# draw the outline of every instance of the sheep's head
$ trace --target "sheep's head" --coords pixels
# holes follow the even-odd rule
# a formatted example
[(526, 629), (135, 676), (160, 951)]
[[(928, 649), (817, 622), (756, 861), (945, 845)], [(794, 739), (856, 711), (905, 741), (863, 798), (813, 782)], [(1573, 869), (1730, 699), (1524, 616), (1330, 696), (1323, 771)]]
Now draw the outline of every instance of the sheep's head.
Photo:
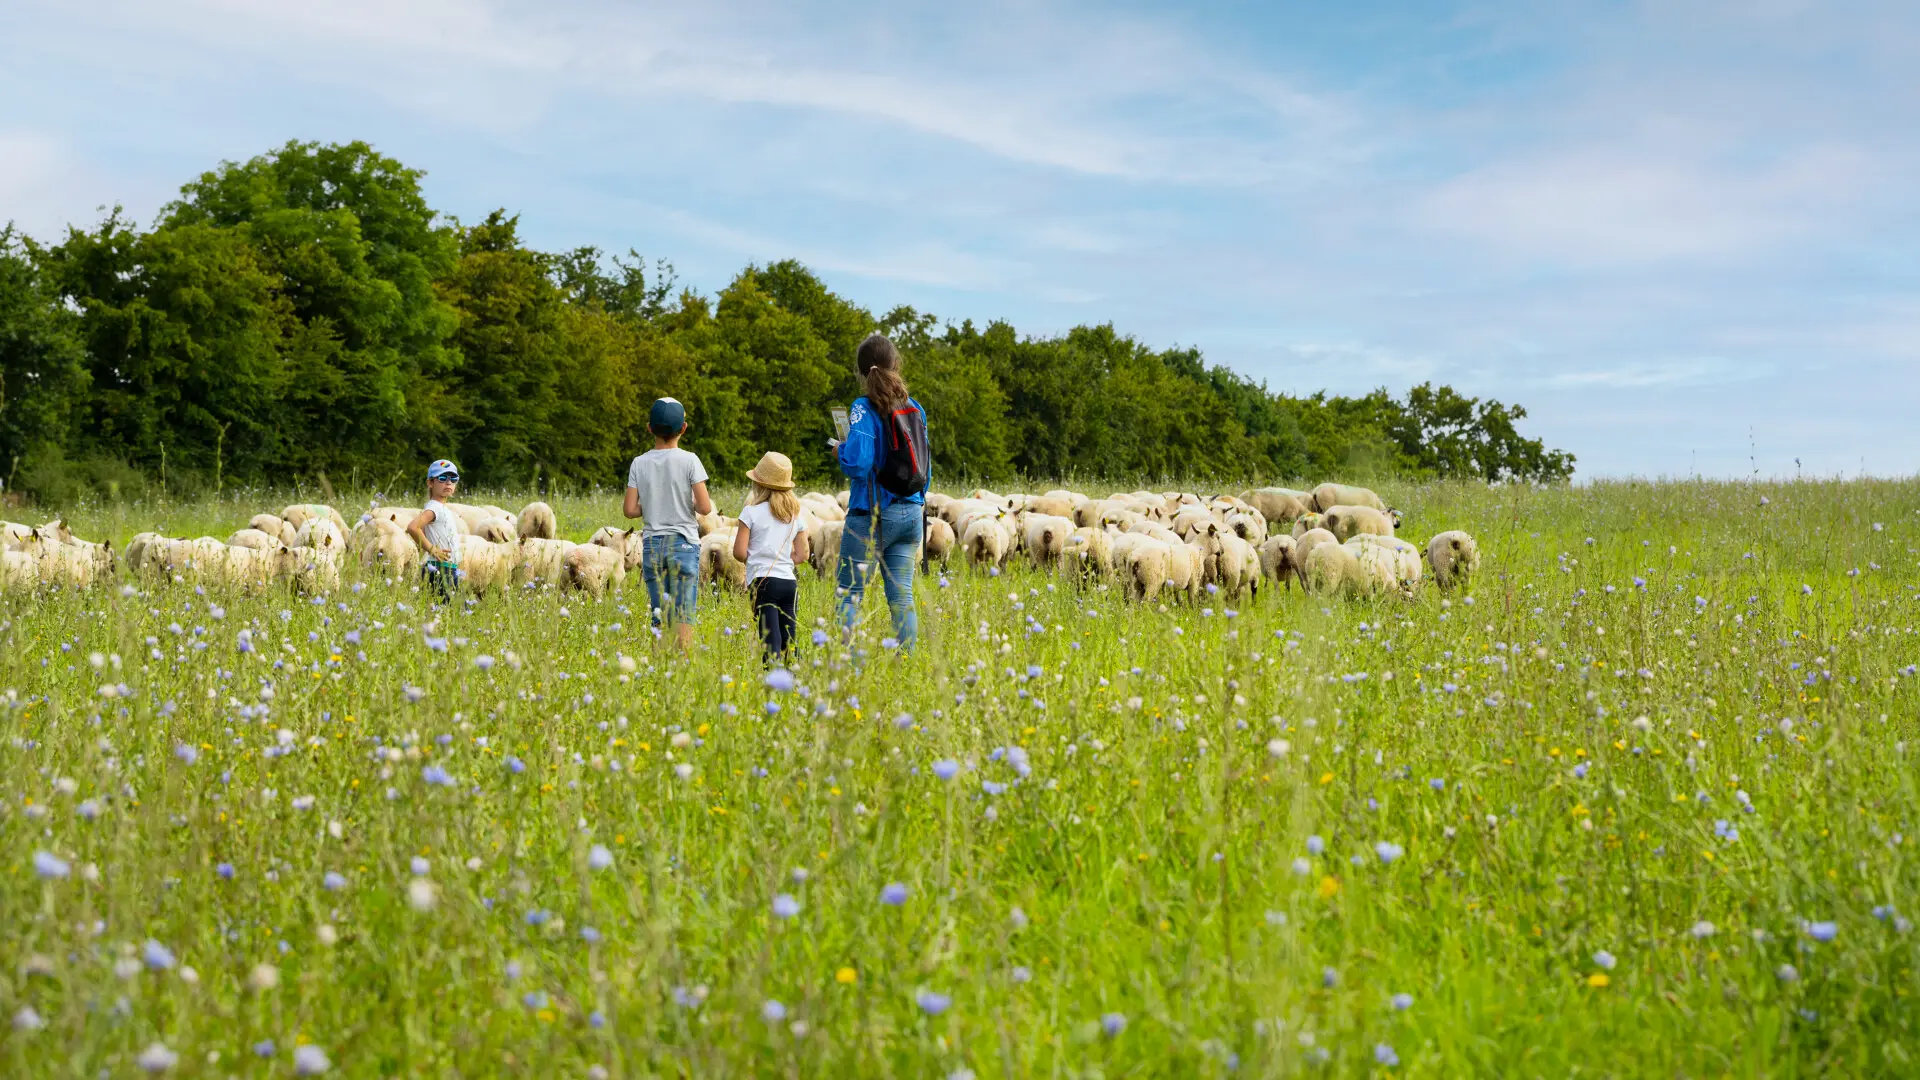
[(1399, 510), (1392, 508), (1388, 508), (1385, 512), (1391, 523), (1395, 531), (1398, 532), (1402, 524), (1403, 516)]

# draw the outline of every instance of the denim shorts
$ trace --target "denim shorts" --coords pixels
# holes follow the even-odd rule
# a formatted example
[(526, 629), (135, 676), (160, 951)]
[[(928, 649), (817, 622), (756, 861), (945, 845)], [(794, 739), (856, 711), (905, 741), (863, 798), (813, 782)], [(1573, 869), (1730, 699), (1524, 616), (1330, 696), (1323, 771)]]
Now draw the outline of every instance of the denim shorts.
[(644, 537), (641, 569), (655, 623), (694, 623), (699, 587), (699, 546), (675, 533)]

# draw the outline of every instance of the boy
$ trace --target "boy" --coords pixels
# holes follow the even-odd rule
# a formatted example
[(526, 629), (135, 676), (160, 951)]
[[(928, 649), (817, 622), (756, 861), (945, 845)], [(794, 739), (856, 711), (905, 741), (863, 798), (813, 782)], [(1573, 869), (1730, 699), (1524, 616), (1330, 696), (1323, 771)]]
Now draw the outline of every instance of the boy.
[(654, 401), (649, 414), (649, 428), (654, 437), (654, 449), (632, 460), (625, 493), (624, 514), (629, 519), (644, 517), (642, 572), (656, 628), (664, 621), (673, 623), (682, 653), (689, 651), (699, 583), (699, 531), (695, 515), (714, 512), (706, 483), (709, 476), (697, 455), (678, 447), (687, 426), (683, 404), (669, 397)]
[(423, 572), (430, 589), (438, 594), (442, 602), (452, 605), (459, 571), (460, 539), (453, 513), (446, 502), (453, 497), (459, 481), (458, 469), (450, 460), (440, 459), (428, 466), (428, 498), (422, 510), (407, 526), (407, 533), (426, 554)]

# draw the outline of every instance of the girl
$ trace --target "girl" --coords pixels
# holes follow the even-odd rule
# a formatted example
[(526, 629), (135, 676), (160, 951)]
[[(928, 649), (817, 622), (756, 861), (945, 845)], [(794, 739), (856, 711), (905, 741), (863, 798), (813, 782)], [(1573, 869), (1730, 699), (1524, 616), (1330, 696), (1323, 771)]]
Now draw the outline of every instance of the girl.
[(796, 630), (795, 602), (797, 585), (793, 566), (807, 559), (806, 515), (793, 491), (791, 460), (776, 452), (767, 452), (747, 477), (753, 485), (747, 503), (740, 514), (733, 544), (733, 557), (747, 567), (748, 589), (763, 643), (765, 657), (769, 662), (784, 655), (791, 646)]
[[(912, 650), (918, 630), (913, 595), (914, 566), (924, 539), (924, 494), (930, 482), (930, 461), (918, 460), (918, 454), (907, 455), (902, 434), (917, 427), (924, 451), (925, 411), (910, 395), (900, 371), (901, 358), (892, 341), (877, 332), (861, 342), (855, 364), (868, 392), (851, 404), (849, 433), (845, 441), (830, 440), (849, 485), (848, 512), (841, 542), (837, 581), (840, 593), (839, 614), (844, 639), (850, 640), (855, 616), (868, 578), (877, 563), (892, 617), (895, 640), (902, 651)], [(916, 478), (902, 492), (902, 473)]]
[(445, 603), (452, 605), (459, 572), (460, 538), (453, 512), (445, 503), (453, 497), (459, 481), (458, 468), (448, 459), (434, 461), (428, 468), (429, 497), (423, 509), (407, 526), (406, 532), (426, 554), (422, 569), (428, 586)]

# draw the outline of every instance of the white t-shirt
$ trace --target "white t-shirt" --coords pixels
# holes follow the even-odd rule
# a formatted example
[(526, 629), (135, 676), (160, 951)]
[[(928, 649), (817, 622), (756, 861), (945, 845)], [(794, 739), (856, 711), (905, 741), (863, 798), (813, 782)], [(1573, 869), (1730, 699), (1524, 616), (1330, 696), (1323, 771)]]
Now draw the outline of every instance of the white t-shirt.
[(693, 504), (692, 487), (710, 479), (697, 455), (677, 447), (652, 450), (632, 460), (626, 486), (635, 489), (644, 520), (643, 536), (650, 537), (666, 534), (674, 534), (694, 544), (700, 539)]
[(763, 502), (745, 507), (739, 518), (739, 523), (749, 529), (749, 547), (746, 565), (747, 580), (751, 581), (766, 577), (788, 580), (795, 580), (792, 550), (796, 534), (805, 529), (809, 514), (803, 504), (793, 521), (782, 523), (773, 515), (770, 504)]
[(433, 520), (422, 527), (422, 533), (430, 544), (449, 552), (449, 561), (458, 564), (460, 560), (460, 534), (454, 522), (454, 512), (443, 502), (429, 499), (422, 510), (433, 513)]

